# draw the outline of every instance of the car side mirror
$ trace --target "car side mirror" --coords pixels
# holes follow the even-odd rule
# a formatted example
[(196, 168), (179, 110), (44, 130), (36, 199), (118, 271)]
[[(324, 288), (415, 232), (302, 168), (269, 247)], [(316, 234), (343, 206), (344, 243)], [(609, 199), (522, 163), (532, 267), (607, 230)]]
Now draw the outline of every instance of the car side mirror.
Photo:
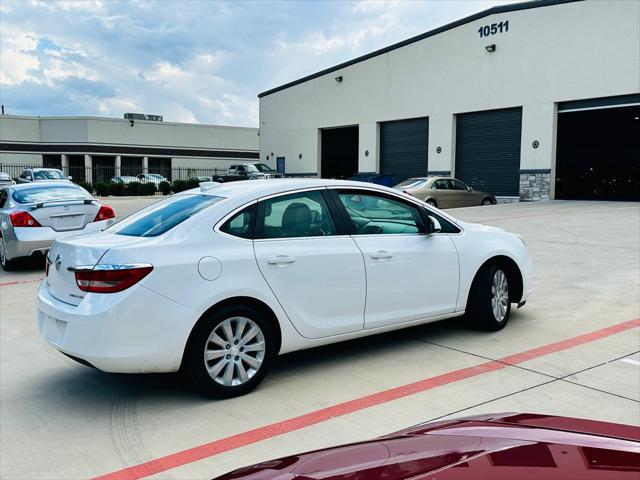
[(72, 176), (68, 176), (67, 179), (71, 181), (73, 178)]
[(429, 215), (427, 218), (427, 232), (426, 232), (428, 235), (436, 233), (439, 233), (442, 229), (440, 222), (434, 217)]
[(467, 188), (468, 192), (469, 192), (473, 191), (473, 187), (469, 186)]

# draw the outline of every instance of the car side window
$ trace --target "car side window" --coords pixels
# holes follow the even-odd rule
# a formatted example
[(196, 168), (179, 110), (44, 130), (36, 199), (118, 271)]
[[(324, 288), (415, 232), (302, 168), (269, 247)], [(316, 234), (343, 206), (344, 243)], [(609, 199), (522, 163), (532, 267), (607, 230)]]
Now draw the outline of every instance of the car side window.
[(458, 190), (467, 191), (468, 189), (466, 185), (462, 182), (458, 180), (450, 180), (452, 187), (454, 190)]
[(272, 239), (306, 237), (328, 236), (337, 234), (336, 226), (324, 197), (320, 191), (310, 191), (280, 196), (262, 201), (259, 205), (255, 239)]
[(220, 231), (236, 237), (247, 239), (253, 238), (253, 230), (255, 217), (257, 208), (255, 203), (240, 211), (228, 220), (220, 227)]
[(445, 190), (449, 189), (449, 185), (447, 181), (445, 180), (436, 180), (434, 183), (435, 189), (440, 190)]
[(357, 191), (340, 191), (338, 196), (346, 211), (358, 235), (385, 234), (416, 234), (423, 231), (423, 221), (419, 209), (414, 206), (386, 196)]
[(26, 170), (22, 172), (19, 177), (24, 179), (27, 178), (27, 172)]
[(7, 190), (5, 189), (1, 190), (0, 191), (0, 208), (4, 208), (6, 202), (8, 197)]

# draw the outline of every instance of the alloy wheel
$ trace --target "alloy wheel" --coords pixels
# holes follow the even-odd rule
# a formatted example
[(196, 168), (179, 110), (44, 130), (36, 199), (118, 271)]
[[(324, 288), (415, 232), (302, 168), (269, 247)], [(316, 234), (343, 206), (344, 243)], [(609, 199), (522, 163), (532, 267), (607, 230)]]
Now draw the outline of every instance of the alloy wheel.
[(483, 200), (481, 205), (485, 206), (492, 205), (492, 204), (491, 200), (487, 199)]
[(505, 318), (509, 301), (508, 282), (505, 273), (501, 270), (496, 270), (492, 281), (491, 290), (491, 304), (494, 317), (498, 322), (502, 322)]
[(244, 384), (258, 372), (265, 358), (266, 349), (265, 338), (261, 328), (251, 319), (244, 317), (230, 317), (218, 324), (210, 334), (205, 345), (204, 356), (205, 367), (210, 376), (216, 383), (228, 387), (238, 386)]

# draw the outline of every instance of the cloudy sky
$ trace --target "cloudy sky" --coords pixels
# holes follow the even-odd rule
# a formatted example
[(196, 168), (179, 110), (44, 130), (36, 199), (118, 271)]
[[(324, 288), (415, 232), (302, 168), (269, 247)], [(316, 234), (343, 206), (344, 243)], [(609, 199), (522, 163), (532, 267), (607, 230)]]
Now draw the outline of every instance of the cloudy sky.
[(80, 1), (0, 0), (0, 100), (8, 113), (26, 115), (91, 115), (120, 117), (126, 112), (161, 114), (166, 121), (209, 123), (227, 125), (258, 126), (258, 93), (503, 2), (496, 0), (462, 0), (348, 1), (344, 0), (270, 1), (84, 0)]

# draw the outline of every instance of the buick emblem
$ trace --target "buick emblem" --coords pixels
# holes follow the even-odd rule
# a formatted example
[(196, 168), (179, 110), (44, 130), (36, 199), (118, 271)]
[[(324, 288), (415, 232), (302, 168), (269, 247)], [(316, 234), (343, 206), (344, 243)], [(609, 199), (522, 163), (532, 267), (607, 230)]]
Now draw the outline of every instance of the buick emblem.
[(61, 256), (59, 255), (57, 255), (54, 264), (56, 271), (60, 271), (60, 270), (62, 263)]

